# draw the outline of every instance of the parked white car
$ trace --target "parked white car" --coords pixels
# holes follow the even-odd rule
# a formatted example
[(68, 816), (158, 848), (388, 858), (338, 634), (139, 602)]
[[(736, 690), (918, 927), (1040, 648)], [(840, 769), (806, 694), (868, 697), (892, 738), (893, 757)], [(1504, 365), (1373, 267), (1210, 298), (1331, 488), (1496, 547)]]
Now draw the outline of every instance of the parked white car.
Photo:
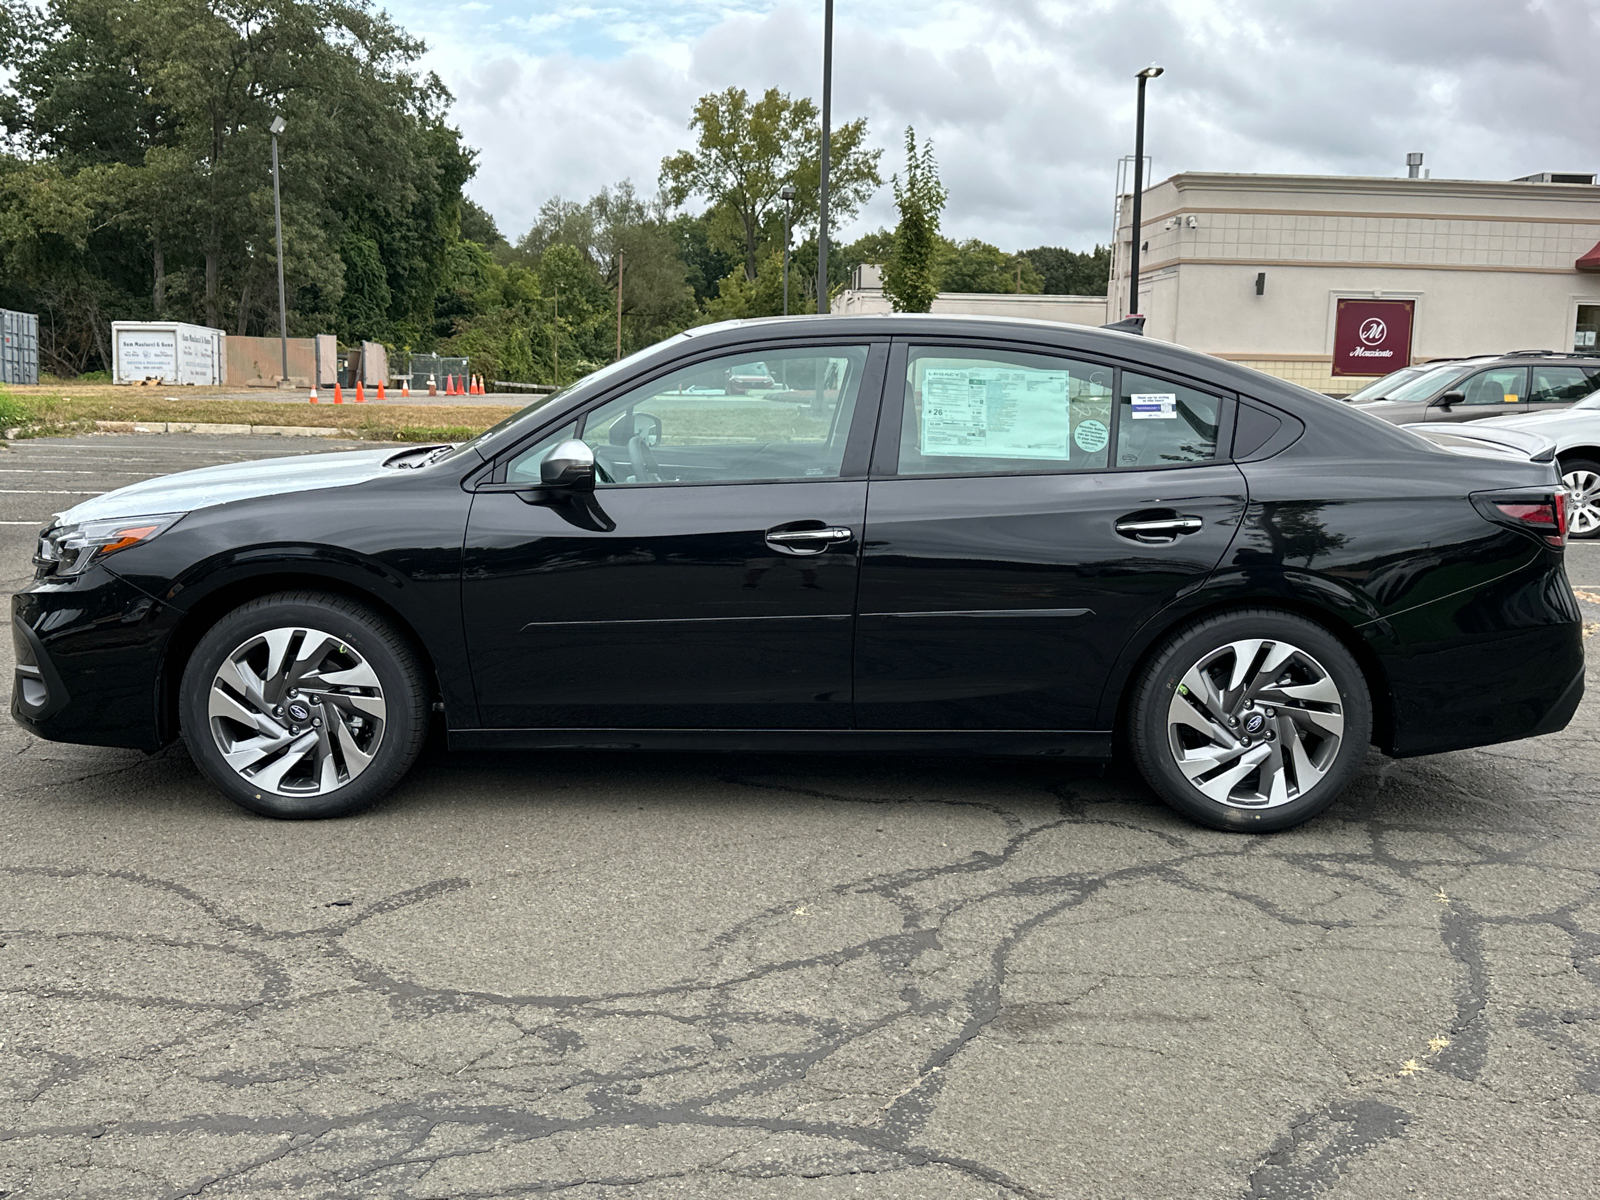
[(1488, 418), (1475, 425), (1514, 429), (1540, 435), (1554, 442), (1563, 482), (1569, 493), (1568, 507), (1569, 537), (1581, 539), (1600, 539), (1600, 389), (1563, 411)]

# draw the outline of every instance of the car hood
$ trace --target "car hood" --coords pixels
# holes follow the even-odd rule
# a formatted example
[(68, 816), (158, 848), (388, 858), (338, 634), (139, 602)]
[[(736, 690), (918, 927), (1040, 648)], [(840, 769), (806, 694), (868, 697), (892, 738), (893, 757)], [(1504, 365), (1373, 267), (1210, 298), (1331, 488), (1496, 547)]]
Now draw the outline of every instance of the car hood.
[(1499, 428), (1535, 430), (1543, 430), (1575, 418), (1594, 417), (1600, 415), (1592, 410), (1567, 410), (1487, 418), (1474, 423)]
[(71, 524), (83, 521), (190, 511), (258, 497), (352, 485), (377, 477), (384, 472), (384, 461), (396, 455), (393, 447), (374, 450), (326, 454), (320, 453), (212, 466), (155, 478), (107, 492), (57, 514), (58, 523)]

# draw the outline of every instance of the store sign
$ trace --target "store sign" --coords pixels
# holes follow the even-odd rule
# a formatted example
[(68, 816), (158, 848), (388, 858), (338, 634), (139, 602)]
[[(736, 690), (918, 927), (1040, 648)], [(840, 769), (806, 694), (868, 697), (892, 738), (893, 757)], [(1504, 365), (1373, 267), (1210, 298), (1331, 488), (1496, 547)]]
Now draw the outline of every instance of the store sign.
[(1414, 302), (1409, 300), (1371, 300), (1341, 299), (1337, 303), (1332, 372), (1333, 376), (1380, 376), (1410, 364)]

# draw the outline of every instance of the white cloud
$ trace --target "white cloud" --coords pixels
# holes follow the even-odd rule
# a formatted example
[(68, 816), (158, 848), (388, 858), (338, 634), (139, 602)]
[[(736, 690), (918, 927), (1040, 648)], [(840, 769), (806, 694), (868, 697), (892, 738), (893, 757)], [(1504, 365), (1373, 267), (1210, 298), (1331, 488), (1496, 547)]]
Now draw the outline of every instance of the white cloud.
[[(867, 115), (888, 176), (898, 165), (904, 125), (933, 140), (950, 196), (945, 231), (1014, 247), (1044, 243), (1086, 247), (1109, 233), (1115, 159), (1131, 151), (1135, 70), (1155, 58), (1167, 72), (1150, 86), (1148, 145), (1158, 177), (1188, 169), (1401, 175), (1406, 151), (1423, 150), (1436, 177), (1507, 178), (1543, 169), (1600, 169), (1591, 64), (1600, 56), (1600, 0), (1189, 0), (887, 3), (839, 4), (833, 109), (840, 120)], [(432, 44), (429, 62), (457, 95), (453, 117), (482, 156), (470, 191), (514, 237), (550, 195), (581, 197), (626, 176), (652, 191), (662, 157), (688, 144), (687, 117), (698, 95), (731, 85), (817, 96), (820, 90), (820, 6), (715, 0), (640, 1), (532, 13), (397, 8), (397, 16)], [(893, 221), (887, 186), (857, 225), (867, 229)]]

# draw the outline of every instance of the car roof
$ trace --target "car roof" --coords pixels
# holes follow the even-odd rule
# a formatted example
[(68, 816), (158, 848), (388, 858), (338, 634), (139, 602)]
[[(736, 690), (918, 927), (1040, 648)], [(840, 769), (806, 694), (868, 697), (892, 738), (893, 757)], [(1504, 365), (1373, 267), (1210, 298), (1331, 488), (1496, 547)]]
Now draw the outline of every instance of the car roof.
[(1328, 402), (1325, 397), (1284, 380), (1165, 341), (1111, 329), (1029, 318), (948, 314), (895, 313), (856, 315), (818, 315), (740, 319), (701, 326), (686, 331), (692, 341), (709, 348), (740, 348), (765, 339), (812, 338), (952, 337), (1022, 342), (1114, 360), (1124, 365), (1184, 376), (1201, 383), (1261, 398), (1294, 409), (1319, 409)]

